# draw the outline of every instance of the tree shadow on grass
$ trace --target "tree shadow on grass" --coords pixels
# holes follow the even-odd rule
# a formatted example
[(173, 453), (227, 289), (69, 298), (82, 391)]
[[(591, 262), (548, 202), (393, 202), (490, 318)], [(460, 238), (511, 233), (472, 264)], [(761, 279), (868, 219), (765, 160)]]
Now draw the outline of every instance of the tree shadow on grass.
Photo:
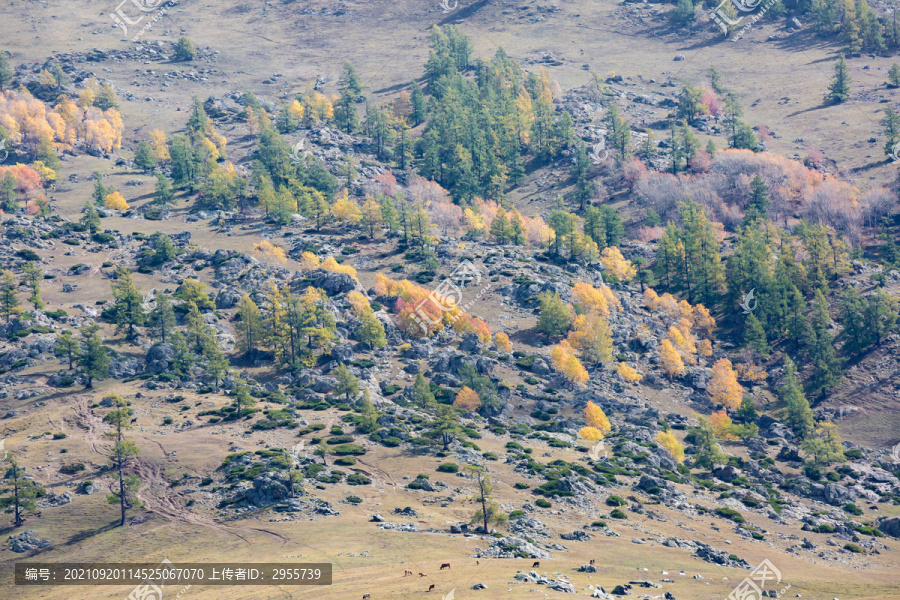
[(63, 545), (67, 547), (86, 540), (98, 535), (112, 530), (119, 526), (119, 519), (116, 519), (108, 524), (97, 528), (83, 531), (75, 534), (67, 541)]

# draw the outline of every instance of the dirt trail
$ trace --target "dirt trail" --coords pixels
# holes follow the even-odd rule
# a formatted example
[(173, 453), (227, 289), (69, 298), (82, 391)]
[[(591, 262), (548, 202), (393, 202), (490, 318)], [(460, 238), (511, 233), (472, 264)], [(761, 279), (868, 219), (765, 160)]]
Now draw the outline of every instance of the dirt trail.
[(98, 431), (102, 420), (100, 417), (94, 414), (90, 407), (90, 396), (76, 396), (76, 401), (72, 409), (76, 419), (76, 423), (83, 428), (85, 441), (93, 453), (106, 456), (106, 453), (100, 449), (100, 445), (102, 438), (102, 434)]
[(166, 493), (170, 488), (168, 482), (163, 475), (161, 466), (139, 458), (131, 463), (141, 480), (141, 486), (137, 494), (138, 498), (146, 505), (147, 509), (174, 521), (205, 527), (238, 537), (246, 543), (251, 544), (249, 540), (238, 532), (246, 533), (250, 531), (264, 533), (275, 537), (286, 543), (294, 541), (271, 530), (246, 526), (225, 526), (211, 519), (176, 505), (172, 496)]

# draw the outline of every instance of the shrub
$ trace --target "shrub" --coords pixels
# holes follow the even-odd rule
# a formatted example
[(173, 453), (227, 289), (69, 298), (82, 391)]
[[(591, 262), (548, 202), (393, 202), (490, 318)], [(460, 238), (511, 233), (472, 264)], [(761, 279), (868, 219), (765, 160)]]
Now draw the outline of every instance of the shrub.
[(356, 496), (348, 496), (346, 499), (347, 502), (353, 504), (358, 504), (362, 502), (362, 499)]
[(57, 432), (53, 434), (53, 438), (54, 440), (65, 439), (68, 435), (62, 432)]
[(331, 452), (338, 456), (352, 455), (357, 456), (363, 455), (367, 452), (365, 448), (356, 444), (347, 443), (338, 445), (332, 448)]
[(550, 501), (543, 498), (538, 498), (535, 503), (538, 507), (545, 508), (549, 508), (553, 505)]
[(69, 475), (73, 475), (81, 471), (84, 471), (86, 467), (83, 463), (74, 463), (70, 464), (64, 465), (59, 469), (61, 473)]
[(448, 463), (443, 463), (438, 466), (437, 469), (438, 472), (451, 473), (457, 473), (459, 470), (459, 466), (454, 463), (446, 462)]
[(347, 477), (346, 481), (348, 485), (367, 485), (371, 484), (371, 480), (367, 477), (359, 473), (353, 473)]
[(521, 489), (519, 490), (529, 489), (530, 485), (526, 483), (522, 482), (516, 482), (514, 485), (515, 489)]
[(357, 463), (355, 458), (351, 456), (346, 457), (342, 457), (335, 460), (333, 464), (344, 466), (351, 466)]
[(864, 554), (867, 552), (863, 548), (853, 543), (847, 543), (843, 548), (853, 553), (859, 553)]
[(850, 514), (859, 516), (863, 514), (863, 512), (857, 505), (852, 503), (848, 503), (842, 507), (844, 511)]
[(611, 518), (620, 519), (627, 519), (627, 516), (621, 509), (617, 508), (611, 511), (610, 516)]
[(716, 509), (715, 513), (719, 516), (733, 521), (737, 523), (742, 523), (746, 522), (745, 518), (736, 510), (725, 507), (721, 507)]
[(606, 504), (613, 507), (624, 506), (628, 504), (624, 499), (617, 495), (611, 495), (606, 499)]
[(518, 519), (524, 517), (525, 513), (523, 510), (514, 510), (509, 513), (509, 519), (511, 520)]

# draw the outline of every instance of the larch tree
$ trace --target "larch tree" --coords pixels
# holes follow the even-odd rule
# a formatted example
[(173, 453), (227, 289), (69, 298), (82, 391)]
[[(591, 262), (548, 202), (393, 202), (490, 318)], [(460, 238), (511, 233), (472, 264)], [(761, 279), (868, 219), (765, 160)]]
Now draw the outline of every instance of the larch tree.
[(159, 294), (156, 298), (155, 306), (150, 312), (148, 318), (148, 325), (153, 337), (163, 343), (167, 342), (175, 328), (177, 323), (173, 306), (170, 297), (166, 294)]
[(347, 366), (342, 362), (335, 370), (334, 374), (337, 384), (334, 388), (334, 394), (339, 397), (344, 396), (345, 400), (349, 401), (354, 398), (359, 394), (360, 382), (358, 378), (352, 374)]
[(72, 335), (71, 331), (65, 331), (58, 335), (54, 346), (54, 354), (68, 363), (68, 369), (72, 370), (80, 354), (80, 343)]
[(660, 446), (666, 451), (675, 462), (679, 464), (683, 463), (685, 455), (684, 447), (671, 431), (661, 431), (656, 434), (655, 439)]
[(109, 371), (110, 357), (99, 335), (100, 327), (95, 322), (80, 328), (81, 346), (78, 358), (78, 363), (85, 380), (86, 389), (92, 389), (94, 379), (102, 379), (108, 376)]
[(239, 347), (242, 353), (249, 354), (256, 350), (259, 345), (265, 338), (262, 316), (258, 307), (246, 292), (239, 302), (237, 308), (237, 315), (240, 319), (238, 322), (237, 327), (239, 338)]
[(540, 306), (539, 317), (536, 329), (540, 332), (544, 333), (550, 336), (556, 336), (565, 334), (571, 324), (573, 317), (571, 308), (564, 303), (558, 293), (545, 291), (538, 296)]
[(116, 271), (116, 278), (111, 284), (113, 296), (115, 300), (114, 309), (117, 332), (127, 327), (129, 338), (133, 338), (136, 332), (134, 327), (143, 326), (146, 322), (147, 314), (143, 307), (143, 297), (137, 289), (130, 271), (122, 267)]
[(454, 400), (453, 406), (467, 412), (476, 411), (481, 407), (481, 401), (477, 392), (467, 386), (464, 386), (457, 394)]
[(844, 56), (840, 56), (839, 60), (835, 63), (834, 74), (832, 81), (825, 96), (825, 100), (835, 104), (842, 103), (850, 97), (850, 85), (852, 80)]
[(684, 372), (685, 366), (680, 355), (672, 343), (672, 342), (665, 338), (660, 344), (659, 351), (660, 359), (662, 368), (666, 375), (671, 379), (676, 376), (680, 376)]
[(780, 394), (787, 407), (787, 417), (785, 421), (797, 437), (804, 439), (812, 434), (815, 426), (814, 416), (797, 375), (796, 366), (790, 358), (785, 358), (785, 375), (784, 382), (780, 390)]
[(130, 422), (133, 412), (121, 397), (114, 394), (106, 397), (111, 403), (114, 408), (103, 419), (116, 430), (112, 435), (115, 441), (109, 457), (110, 461), (117, 474), (118, 484), (118, 490), (114, 490), (113, 483), (110, 484), (110, 493), (107, 497), (109, 504), (119, 504), (121, 517), (119, 526), (125, 526), (127, 509), (141, 505), (136, 496), (140, 483), (139, 478), (134, 474), (126, 474), (125, 471), (130, 460), (138, 456), (139, 451), (135, 443), (124, 438), (124, 431), (130, 427)]
[(588, 426), (596, 429), (604, 436), (611, 431), (611, 425), (608, 418), (605, 414), (602, 408), (590, 401), (585, 405), (584, 413)]
[(708, 389), (711, 399), (714, 404), (721, 404), (730, 410), (734, 410), (740, 407), (743, 396), (744, 388), (737, 382), (737, 377), (732, 367), (732, 363), (727, 358), (721, 358), (712, 366), (712, 376), (708, 385)]
[(475, 482), (476, 490), (472, 500), (481, 506), (472, 519), (473, 523), (481, 522), (485, 534), (490, 532), (490, 525), (495, 524), (499, 525), (507, 522), (508, 516), (500, 510), (500, 505), (492, 497), (494, 490), (489, 473), (485, 467), (474, 465), (467, 465), (464, 470), (464, 474)]
[(44, 306), (41, 296), (41, 283), (44, 278), (44, 272), (37, 263), (33, 261), (29, 261), (23, 265), (23, 283), (31, 289), (31, 294), (27, 300), (33, 304), (35, 309), (42, 309)]
[(2, 273), (2, 279), (0, 279), (0, 309), (8, 324), (12, 316), (19, 311), (18, 290), (14, 275), (11, 271), (5, 269)]
[(8, 509), (13, 512), (14, 518), (13, 522), (15, 527), (21, 527), (24, 523), (24, 511), (35, 512), (37, 508), (37, 499), (39, 494), (43, 495), (43, 491), (32, 479), (25, 477), (25, 469), (19, 465), (15, 458), (9, 456), (10, 467), (4, 476), (12, 486), (0, 491), (0, 493), (8, 494), (4, 497), (0, 497), (0, 509)]

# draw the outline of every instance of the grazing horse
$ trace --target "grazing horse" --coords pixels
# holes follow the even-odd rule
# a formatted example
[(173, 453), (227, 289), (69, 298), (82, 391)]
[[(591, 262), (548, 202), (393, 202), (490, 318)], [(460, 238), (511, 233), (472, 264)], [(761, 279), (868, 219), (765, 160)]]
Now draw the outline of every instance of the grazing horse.
[(420, 577), (424, 577), (427, 575), (421, 572), (420, 572), (418, 573)]
[(478, 560), (476, 560), (476, 565), (480, 565), (480, 561)]
[(370, 599), (370, 595), (371, 594), (367, 593), (363, 595), (362, 600), (366, 600)]
[(137, 419), (136, 417), (134, 418), (132, 418), (130, 422), (132, 424), (136, 423)]
[(431, 584), (427, 591), (429, 592), (433, 589), (434, 589), (436, 584)]
[(405, 570), (404, 575), (404, 577), (413, 575), (413, 572), (410, 570)]
[(595, 563), (595, 560), (593, 559), (591, 559), (589, 564), (592, 565), (596, 564)]
[(532, 566), (532, 568), (535, 568), (540, 567), (540, 563), (539, 561), (535, 561)]
[(445, 568), (451, 569), (450, 568), (450, 564), (449, 562), (447, 563), (442, 563), (440, 567), (440, 570), (442, 570)]

